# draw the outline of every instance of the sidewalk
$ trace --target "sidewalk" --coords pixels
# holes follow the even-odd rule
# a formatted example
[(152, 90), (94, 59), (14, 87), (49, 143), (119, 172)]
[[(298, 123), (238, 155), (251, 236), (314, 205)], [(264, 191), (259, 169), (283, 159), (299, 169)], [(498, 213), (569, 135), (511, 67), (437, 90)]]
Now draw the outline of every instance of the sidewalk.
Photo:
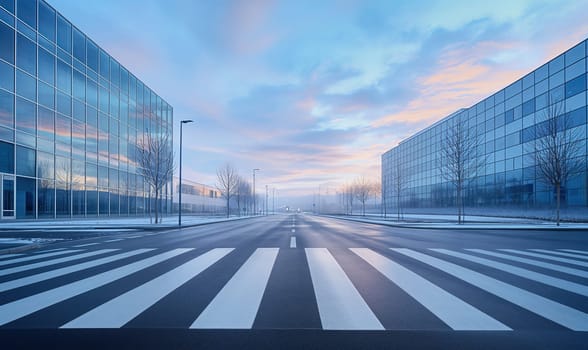
[(558, 227), (555, 222), (521, 218), (510, 218), (479, 216), (465, 216), (465, 224), (456, 224), (457, 219), (456, 215), (440, 215), (428, 214), (424, 215), (414, 214), (404, 214), (402, 221), (397, 221), (395, 216), (384, 218), (379, 215), (356, 216), (342, 215), (324, 215), (326, 216), (338, 219), (397, 227), (421, 229), (440, 229), (463, 230), (558, 230), (564, 231), (569, 230), (588, 230), (588, 223), (561, 223)]

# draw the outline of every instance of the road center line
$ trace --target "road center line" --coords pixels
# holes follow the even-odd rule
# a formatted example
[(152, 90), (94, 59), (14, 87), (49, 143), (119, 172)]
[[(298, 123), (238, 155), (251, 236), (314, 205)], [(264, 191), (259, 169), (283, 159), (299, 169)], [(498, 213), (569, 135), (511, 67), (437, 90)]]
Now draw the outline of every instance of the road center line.
[(291, 236), (290, 243), (290, 248), (296, 248), (297, 246), (296, 242), (296, 238), (295, 236)]

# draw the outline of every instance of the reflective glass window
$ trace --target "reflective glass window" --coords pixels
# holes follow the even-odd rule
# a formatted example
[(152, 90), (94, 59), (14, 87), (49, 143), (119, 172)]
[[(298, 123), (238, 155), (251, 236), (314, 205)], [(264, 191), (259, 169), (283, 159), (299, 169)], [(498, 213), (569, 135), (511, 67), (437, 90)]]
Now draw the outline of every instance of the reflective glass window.
[(14, 127), (14, 95), (6, 91), (0, 90), (0, 125), (8, 127)]
[(39, 106), (38, 113), (38, 136), (50, 140), (54, 140), (55, 132), (55, 113), (51, 110)]
[(86, 80), (84, 75), (75, 70), (74, 69), (73, 78), (73, 96), (78, 99), (82, 101), (85, 101), (86, 97)]
[(587, 123), (587, 107), (585, 106), (568, 113), (567, 116), (567, 124), (566, 126), (570, 129)]
[(73, 156), (80, 159), (84, 159), (85, 141), (85, 128), (84, 123), (79, 122), (75, 121), (72, 124), (72, 148)]
[(98, 106), (98, 89), (96, 83), (91, 80), (88, 79), (86, 82), (86, 100), (89, 105), (94, 107), (97, 108)]
[(121, 81), (121, 89), (124, 94), (128, 95), (128, 71), (123, 67), (121, 67), (121, 73), (120, 71)]
[(41, 152), (37, 152), (37, 177), (41, 178), (50, 179), (54, 179), (54, 155), (49, 153)]
[(16, 146), (16, 174), (19, 175), (35, 177), (35, 167), (36, 166), (35, 159), (35, 150), (26, 147), (20, 146)]
[(565, 60), (566, 66), (569, 66), (579, 60), (586, 56), (586, 42), (582, 42), (565, 53)]
[(97, 46), (89, 40), (88, 41), (87, 39), (86, 44), (87, 66), (89, 67), (96, 72), (98, 72), (99, 51)]
[(109, 180), (108, 173), (108, 168), (104, 166), (99, 166), (98, 169), (98, 186), (103, 187), (108, 187), (108, 178)]
[(57, 104), (56, 102), (57, 107), (56, 110), (61, 113), (67, 116), (71, 116), (71, 102), (72, 100), (70, 96), (59, 91), (57, 93)]
[(95, 164), (90, 163), (86, 163), (86, 175), (85, 173), (86, 181), (86, 185), (96, 186), (98, 177), (97, 172), (97, 165)]
[(58, 15), (57, 18), (57, 40), (58, 46), (67, 52), (71, 54), (71, 38), (72, 28), (70, 23), (65, 20), (62, 16)]
[(19, 130), (24, 131), (31, 134), (35, 134), (36, 130), (36, 111), (35, 104), (18, 97), (16, 99), (15, 121), (16, 129)]
[(522, 104), (522, 115), (525, 116), (535, 112), (535, 101), (536, 100), (532, 99), (528, 101)]
[[(16, 197), (22, 199), (21, 201), (17, 201), (16, 210), (16, 218), (35, 218), (36, 214), (36, 179), (24, 178), (17, 175), (16, 182)], [(33, 174), (34, 172), (34, 163), (33, 165)], [(33, 164), (34, 162), (34, 156), (33, 158)]]
[(10, 143), (2, 142), (0, 140), (0, 172), (9, 173), (14, 173), (14, 145)]
[(58, 115), (57, 114), (55, 121), (56, 140), (62, 143), (67, 145), (71, 144), (71, 119)]
[(112, 89), (110, 93), (110, 115), (117, 119), (119, 118), (119, 97), (118, 90), (116, 89)]
[(55, 80), (55, 56), (48, 52), (42, 49), (39, 49), (38, 52), (39, 55), (38, 78), (54, 86)]
[(13, 14), (14, 14), (14, 0), (0, 0), (0, 6), (1, 6), (8, 11)]
[(86, 187), (86, 211), (87, 215), (96, 215), (98, 212), (98, 193), (96, 188), (90, 187)]
[(108, 55), (108, 54), (101, 50), (100, 51), (100, 74), (103, 78), (108, 80), (110, 75), (110, 59)]
[(103, 87), (99, 87), (99, 103), (100, 111), (103, 112), (108, 113), (109, 107), (109, 94), (107, 89)]
[(113, 59), (111, 59), (110, 64), (110, 79), (112, 84), (118, 87), (119, 87), (120, 83), (120, 67), (118, 62), (117, 62)]
[(37, 28), (36, 24), (37, 8), (37, 0), (17, 0), (17, 17), (30, 26), (35, 29)]
[(33, 75), (36, 75), (36, 45), (31, 41), (22, 35), (18, 34), (17, 39), (17, 66)]
[(53, 179), (38, 179), (38, 217), (54, 217), (55, 190), (55, 184)]
[(42, 82), (39, 82), (38, 85), (38, 103), (49, 108), (54, 109), (55, 105), (55, 90), (53, 87), (46, 84)]
[(55, 41), (55, 37), (56, 17), (55, 11), (51, 8), (43, 1), (39, 1), (39, 32), (52, 41)]
[(33, 101), (37, 100), (36, 99), (36, 80), (31, 76), (17, 69), (16, 78), (16, 91), (17, 95), (19, 95)]
[(72, 67), (60, 60), (57, 60), (57, 88), (71, 95)]
[(0, 58), (10, 63), (14, 64), (15, 44), (15, 34), (14, 30), (4, 23), (0, 22)]
[(73, 100), (73, 118), (78, 121), (85, 122), (86, 118), (85, 117), (85, 106), (82, 102), (75, 100)]
[(9, 91), (14, 92), (14, 67), (4, 62), (0, 61), (0, 87)]
[(572, 80), (571, 80), (565, 84), (565, 92), (566, 98), (572, 97), (573, 96), (581, 92), (585, 91), (586, 87), (586, 75), (583, 74)]
[(558, 72), (564, 68), (564, 56), (563, 54), (550, 61), (549, 64), (549, 74), (552, 75)]
[(84, 63), (86, 62), (85, 47), (86, 49), (85, 36), (80, 31), (74, 28), (73, 29), (73, 56), (81, 62)]

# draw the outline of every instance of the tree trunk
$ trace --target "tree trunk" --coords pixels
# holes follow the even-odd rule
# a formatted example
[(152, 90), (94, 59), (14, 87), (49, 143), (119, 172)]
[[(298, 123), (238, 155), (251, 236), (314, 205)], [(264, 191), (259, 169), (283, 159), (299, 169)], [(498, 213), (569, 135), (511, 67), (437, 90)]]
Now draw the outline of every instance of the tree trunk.
[(231, 217), (230, 216), (230, 197), (227, 196), (227, 218)]
[(561, 199), (560, 201), (561, 195), (561, 185), (562, 184), (558, 183), (556, 185), (557, 194), (556, 192), (556, 225), (559, 226), (560, 226), (560, 207)]
[(457, 196), (456, 201), (457, 199), (458, 213), (458, 224), (461, 224), (461, 186), (458, 182), (457, 192)]
[(155, 210), (155, 223), (157, 224), (159, 223), (158, 214), (158, 191), (156, 188), (155, 193), (155, 204), (154, 202)]

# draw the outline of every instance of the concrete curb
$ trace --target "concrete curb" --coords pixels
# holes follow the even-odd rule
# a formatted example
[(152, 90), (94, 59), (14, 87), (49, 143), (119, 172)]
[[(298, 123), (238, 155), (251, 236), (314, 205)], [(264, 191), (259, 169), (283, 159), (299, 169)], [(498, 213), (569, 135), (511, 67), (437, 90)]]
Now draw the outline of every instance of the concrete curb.
[[(404, 224), (400, 223), (386, 222), (365, 220), (338, 216), (334, 216), (320, 215), (322, 216), (342, 220), (379, 225), (400, 228), (416, 229), (439, 230), (509, 230), (532, 231), (588, 231), (588, 228), (555, 226), (543, 227), (534, 226), (530, 224), (528, 227), (506, 227), (501, 224), (485, 224), (486, 226), (479, 226), (471, 227), (458, 225), (450, 227), (426, 226), (427, 224), (416, 225), (409, 223)], [(483, 224), (476, 224), (479, 225), (485, 225)]]

